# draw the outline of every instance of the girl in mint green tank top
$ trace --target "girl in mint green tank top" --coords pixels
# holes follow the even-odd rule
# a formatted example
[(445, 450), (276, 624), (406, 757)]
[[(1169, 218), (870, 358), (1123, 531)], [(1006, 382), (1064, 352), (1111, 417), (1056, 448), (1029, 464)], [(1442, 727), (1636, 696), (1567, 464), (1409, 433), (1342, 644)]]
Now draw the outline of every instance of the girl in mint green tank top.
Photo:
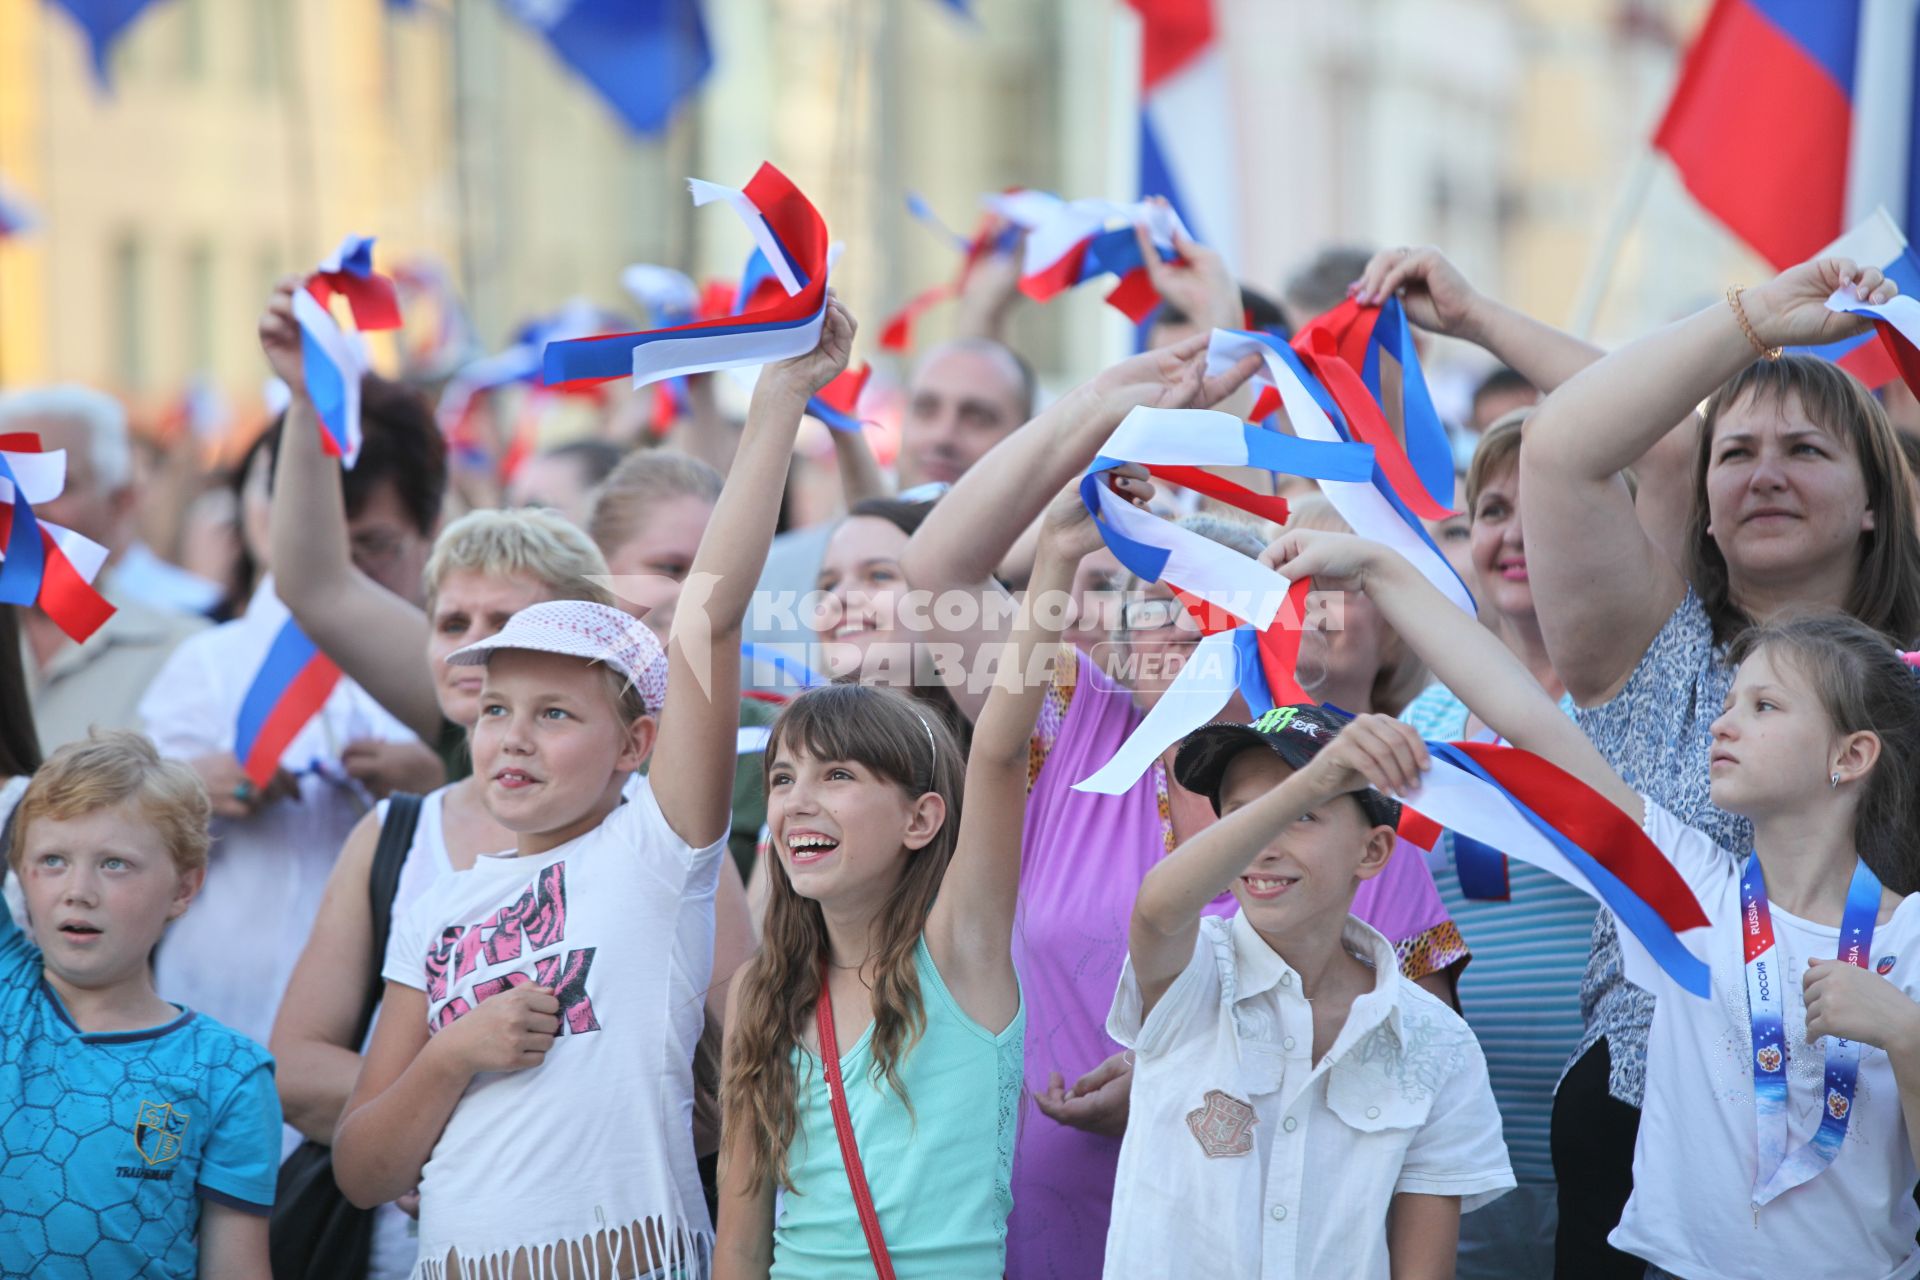
[[(734, 983), (728, 1006), (715, 1280), (869, 1280), (876, 1273), (831, 1112), (817, 1034), (824, 984), (854, 1138), (886, 1252), (898, 1278), (1002, 1275), (1016, 1119), (1023, 1072), (1024, 1013), (1011, 956), (1031, 732), (1045, 691), (1074, 568), (1100, 541), (1075, 490), (1068, 490), (1045, 516), (1033, 575), (1000, 668), (1022, 678), (996, 681), (975, 724), (968, 758), (940, 716), (891, 689), (842, 683), (803, 692), (781, 713), (766, 745), (770, 891), (761, 950)], [(1143, 473), (1116, 486), (1129, 497), (1150, 492)]]

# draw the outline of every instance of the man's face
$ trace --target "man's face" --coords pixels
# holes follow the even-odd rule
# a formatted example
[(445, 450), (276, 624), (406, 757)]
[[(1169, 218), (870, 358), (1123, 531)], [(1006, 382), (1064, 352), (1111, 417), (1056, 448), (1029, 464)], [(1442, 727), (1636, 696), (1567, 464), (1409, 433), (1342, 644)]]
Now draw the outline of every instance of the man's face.
[(347, 522), (353, 562), (362, 572), (398, 596), (417, 605), (424, 605), (423, 569), (431, 547), (430, 540), (415, 527), (402, 502), (396, 486), (390, 481), (382, 481), (373, 488), (360, 512)]
[(36, 508), (38, 517), (69, 528), (117, 552), (122, 549), (130, 532), (132, 493), (130, 485), (110, 490), (101, 484), (92, 457), (90, 436), (85, 424), (68, 418), (46, 417), (28, 420), (16, 429), (39, 434), (44, 450), (66, 450), (66, 478), (64, 490), (57, 498)]
[(912, 383), (901, 438), (898, 475), (903, 489), (933, 482), (952, 483), (1022, 421), (1022, 391), (1017, 370), (1007, 355), (962, 347), (937, 350), (919, 368)]
[(585, 468), (577, 457), (540, 454), (526, 460), (515, 474), (508, 487), (507, 505), (511, 507), (531, 506), (552, 509), (578, 527), (584, 529), (590, 517), (593, 493)]

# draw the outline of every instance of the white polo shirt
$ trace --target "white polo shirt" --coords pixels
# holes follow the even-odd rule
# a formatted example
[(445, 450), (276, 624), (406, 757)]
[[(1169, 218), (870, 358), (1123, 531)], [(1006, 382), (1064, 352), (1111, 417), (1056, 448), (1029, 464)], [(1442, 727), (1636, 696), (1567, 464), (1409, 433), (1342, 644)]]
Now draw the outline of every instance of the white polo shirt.
[(1312, 1063), (1313, 1013), (1296, 974), (1241, 916), (1202, 919), (1193, 959), (1141, 1024), (1141, 993), (1129, 960), (1108, 1021), (1109, 1035), (1136, 1051), (1130, 1118), (1120, 1156), (1104, 1273), (1110, 1280), (1194, 1276), (1389, 1278), (1386, 1214), (1396, 1192), (1460, 1197), (1462, 1212), (1477, 1208), (1514, 1186), (1483, 1056), (1466, 1023), (1442, 1002), (1399, 975), (1393, 947), (1376, 930), (1349, 916), (1343, 941), (1377, 975), (1373, 989), (1356, 999), (1335, 1044), (1318, 1064)]

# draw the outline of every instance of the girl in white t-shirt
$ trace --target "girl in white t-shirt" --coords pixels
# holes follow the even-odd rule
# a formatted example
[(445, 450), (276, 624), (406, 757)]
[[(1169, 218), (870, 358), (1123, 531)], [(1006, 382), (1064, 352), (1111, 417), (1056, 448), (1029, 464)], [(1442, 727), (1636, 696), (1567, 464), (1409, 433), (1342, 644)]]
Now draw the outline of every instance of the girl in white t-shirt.
[[(762, 370), (734, 463), (682, 594), (666, 653), (643, 622), (600, 604), (555, 601), (524, 608), (501, 631), (447, 659), (486, 667), (471, 747), (490, 815), (517, 835), (516, 848), (433, 883), (394, 930), (386, 956), (384, 1009), (334, 1140), (334, 1173), (355, 1204), (380, 1204), (419, 1185), (421, 1258), (415, 1277), (490, 1275), (566, 1280), (704, 1269), (713, 1238), (698, 1180), (692, 1134), (692, 1059), (714, 952), (714, 890), (726, 848), (737, 732), (741, 626), (772, 535), (796, 429), (807, 400), (846, 366), (855, 324), (837, 300), (831, 300), (817, 349)], [(629, 781), (651, 752), (648, 778)]]
[[(1754, 850), (1726, 851), (1630, 789), (1494, 636), (1452, 607), (1398, 555), (1369, 541), (1330, 535), (1288, 534), (1271, 546), (1266, 558), (1288, 576), (1311, 575), (1321, 587), (1362, 587), (1454, 692), (1494, 731), (1584, 781), (1637, 820), (1690, 886), (1710, 922), (1682, 939), (1712, 970), (1711, 1000), (1684, 993), (1625, 934), (1629, 976), (1659, 995), (1649, 1041), (1647, 1094), (1635, 1151), (1633, 1195), (1609, 1242), (1664, 1273), (1693, 1278), (1843, 1275), (1903, 1280), (1920, 1273), (1913, 1197), (1920, 1126), (1920, 869), (1913, 846), (1920, 795), (1920, 680), (1878, 633), (1840, 613), (1760, 624), (1735, 643), (1736, 679), (1713, 732), (1710, 777), (1712, 803), (1753, 822)], [(1380, 762), (1384, 782), (1411, 790), (1427, 762), (1424, 750)]]
[[(885, 688), (839, 683), (800, 694), (774, 723), (765, 752), (770, 838), (769, 897), (760, 951), (730, 991), (722, 1093), (723, 1133), (716, 1280), (837, 1280), (885, 1274), (883, 1256), (901, 1277), (999, 1276), (1005, 1268), (1005, 1232), (1023, 1058), (1024, 1012), (1011, 954), (1031, 732), (1050, 677), (1075, 565), (1101, 542), (1076, 489), (1060, 494), (1043, 521), (1035, 570), (966, 755), (935, 708)], [(826, 1077), (829, 1059), (840, 1068), (856, 1161), (845, 1158)], [(849, 1170), (863, 1167), (873, 1219), (867, 1230)]]

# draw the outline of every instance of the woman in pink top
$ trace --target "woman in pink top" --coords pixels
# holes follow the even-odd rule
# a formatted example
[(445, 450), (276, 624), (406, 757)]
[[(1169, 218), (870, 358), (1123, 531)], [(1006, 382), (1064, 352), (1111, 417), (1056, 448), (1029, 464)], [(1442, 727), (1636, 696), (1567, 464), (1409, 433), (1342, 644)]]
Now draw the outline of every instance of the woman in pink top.
[[(1128, 792), (1115, 796), (1076, 792), (1071, 787), (1106, 763), (1167, 687), (1198, 635), (1177, 623), (1179, 610), (1165, 584), (1146, 584), (1128, 593), (1112, 640), (1094, 646), (1050, 692), (1033, 739), (1015, 955), (1027, 1004), (1026, 1081), (1040, 1114), (1024, 1113), (1017, 1140), (1006, 1272), (1012, 1280), (1091, 1280), (1100, 1273), (1130, 1077), (1124, 1055), (1103, 1029), (1125, 956), (1131, 906), (1146, 872), (1177, 844), (1215, 820), (1209, 802), (1172, 783), (1165, 760), (1156, 763)], [(901, 556), (908, 581), (916, 591), (998, 593), (993, 577), (1012, 544), (1054, 493), (1087, 465), (1122, 417), (1136, 405), (1177, 408), (1217, 404), (1252, 371), (1251, 361), (1221, 379), (1204, 379), (1205, 334), (1122, 362), (1061, 399), (977, 462), (934, 509)], [(1418, 853), (1395, 858), (1353, 910), (1400, 946), (1405, 973), (1446, 994), (1448, 965), (1465, 956)], [(1198, 533), (1257, 556), (1262, 537), (1251, 525), (1199, 516), (1187, 522)], [(963, 673), (1000, 610), (983, 607), (979, 631), (945, 631), (929, 638), (960, 646)], [(954, 687), (955, 700), (972, 715), (985, 691)], [(1222, 716), (1247, 721), (1249, 711), (1237, 696)], [(1109, 675), (1099, 658), (1109, 658), (1126, 683)], [(956, 612), (933, 608), (929, 617), (949, 621)], [(1230, 896), (1210, 909), (1223, 914), (1233, 909)]]

